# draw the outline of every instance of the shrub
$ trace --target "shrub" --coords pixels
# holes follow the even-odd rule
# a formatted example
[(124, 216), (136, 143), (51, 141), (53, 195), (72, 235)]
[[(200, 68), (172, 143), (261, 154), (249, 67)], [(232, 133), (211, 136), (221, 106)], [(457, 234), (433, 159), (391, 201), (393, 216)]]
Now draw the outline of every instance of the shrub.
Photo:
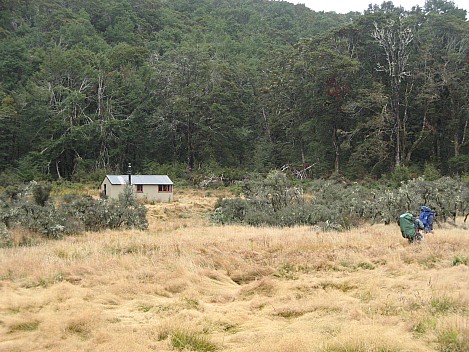
[(96, 200), (91, 197), (68, 196), (64, 198), (63, 212), (69, 217), (78, 220), (78, 223), (82, 230), (91, 231), (98, 231), (103, 229), (109, 227), (109, 219), (108, 208), (102, 200)]
[(117, 204), (115, 204), (115, 209), (116, 213), (120, 216), (118, 223), (118, 227), (133, 228), (144, 230), (148, 228), (148, 222), (146, 216), (147, 211), (146, 207), (142, 204), (138, 202), (133, 192), (132, 187), (126, 187), (119, 197)]
[(22, 182), (29, 182), (35, 180), (46, 180), (45, 171), (48, 167), (48, 162), (47, 157), (39, 152), (30, 152), (18, 161), (17, 174), (19, 178)]
[(411, 179), (412, 179), (412, 173), (410, 169), (406, 166), (399, 166), (394, 169), (394, 170), (391, 175), (391, 180), (395, 186), (399, 186), (402, 183)]
[(22, 182), (19, 177), (19, 176), (15, 171), (11, 169), (8, 169), (0, 173), (0, 184), (3, 187), (13, 186), (18, 184)]
[(440, 297), (433, 297), (430, 301), (430, 311), (435, 315), (441, 314), (445, 314), (451, 312), (456, 312), (460, 310), (464, 305), (459, 301), (447, 296), (442, 296)]
[(146, 229), (148, 225), (145, 206), (137, 201), (131, 189), (127, 188), (118, 200), (97, 200), (88, 196), (68, 195), (64, 197), (62, 202), (57, 202), (57, 205), (48, 201), (50, 193), (50, 187), (39, 186), (33, 182), (26, 187), (4, 194), (0, 201), (0, 246), (11, 245), (10, 228), (15, 227), (25, 228), (35, 233), (41, 234), (48, 238), (57, 239), (63, 236), (80, 232), (84, 230), (91, 231), (97, 231), (107, 228), (129, 228)]
[(457, 214), (469, 215), (469, 193), (467, 185), (461, 180), (444, 177), (434, 181), (429, 181), (419, 178), (404, 182), (397, 188), (384, 187), (366, 188), (356, 183), (345, 182), (341, 180), (316, 180), (305, 183), (312, 198), (308, 199), (304, 197), (302, 183), (295, 185), (285, 175), (278, 172), (272, 172), (264, 179), (255, 178), (242, 182), (242, 194), (237, 198), (219, 200), (211, 220), (220, 223), (243, 223), (256, 226), (267, 225), (276, 226), (315, 225), (324, 230), (342, 230), (359, 225), (364, 221), (389, 223), (397, 221), (399, 215), (405, 212), (419, 213), (421, 205), (429, 205), (444, 222), (449, 218), (456, 219)]
[(224, 224), (236, 222), (244, 222), (246, 214), (248, 207), (248, 203), (246, 200), (239, 198), (232, 199), (223, 199), (218, 201), (216, 207), (215, 212), (211, 216), (211, 220), (216, 223)]
[(52, 187), (50, 184), (43, 185), (41, 184), (36, 184), (34, 188), (33, 189), (33, 196), (34, 200), (37, 205), (44, 206), (49, 199)]
[(439, 171), (435, 166), (434, 164), (427, 163), (425, 164), (424, 173), (424, 177), (426, 181), (434, 181), (442, 177)]
[(96, 164), (95, 160), (87, 160), (80, 158), (76, 158), (76, 166), (74, 172), (72, 176), (72, 181), (77, 183), (80, 182), (88, 182), (99, 183), (103, 180), (106, 175), (106, 170), (104, 169), (96, 168)]
[(77, 219), (86, 231), (98, 231), (106, 228), (115, 229), (122, 227), (127, 228), (135, 228), (143, 230), (148, 228), (148, 222), (146, 218), (146, 210), (145, 206), (137, 201), (131, 187), (126, 187), (117, 201), (112, 199), (95, 199), (89, 196), (85, 197), (71, 196), (63, 199), (66, 203), (64, 210), (68, 217)]
[(469, 265), (469, 257), (463, 256), (457, 256), (453, 258), (452, 262), (452, 266), (465, 265)]

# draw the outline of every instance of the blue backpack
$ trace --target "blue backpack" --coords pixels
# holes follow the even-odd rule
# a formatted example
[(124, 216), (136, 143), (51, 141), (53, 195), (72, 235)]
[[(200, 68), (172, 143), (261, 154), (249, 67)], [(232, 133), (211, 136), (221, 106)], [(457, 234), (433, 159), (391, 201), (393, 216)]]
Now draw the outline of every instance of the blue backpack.
[(422, 222), (425, 228), (425, 229), (432, 230), (432, 226), (434, 217), (434, 213), (429, 206), (422, 206), (419, 218)]

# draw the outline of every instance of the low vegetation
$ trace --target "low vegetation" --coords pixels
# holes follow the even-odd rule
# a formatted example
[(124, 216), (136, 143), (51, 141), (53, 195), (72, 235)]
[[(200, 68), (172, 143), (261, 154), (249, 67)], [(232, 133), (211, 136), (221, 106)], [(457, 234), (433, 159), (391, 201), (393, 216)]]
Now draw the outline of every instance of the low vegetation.
[(397, 224), (364, 224), (348, 230), (323, 232), (312, 226), (270, 227), (214, 224), (207, 219), (219, 197), (229, 198), (225, 190), (178, 189), (172, 203), (147, 204), (148, 230), (124, 229), (118, 231), (109, 229), (66, 236), (59, 240), (39, 237), (35, 246), (0, 248), (0, 351), (159, 351), (325, 352), (346, 351), (469, 351), (469, 283), (467, 279), (469, 247), (468, 230), (460, 217), (456, 224), (440, 222), (421, 244), (410, 245), (400, 234)]
[(397, 188), (379, 184), (372, 187), (341, 180), (316, 180), (301, 184), (293, 182), (285, 173), (273, 171), (264, 179), (251, 179), (240, 183), (242, 191), (240, 197), (219, 199), (212, 217), (213, 222), (224, 224), (237, 223), (259, 226), (265, 225), (276, 226), (314, 225), (321, 230), (343, 231), (367, 222), (375, 223), (380, 222), (388, 223), (397, 221), (399, 215), (406, 212), (419, 213), (421, 204), (429, 205), (437, 214), (439, 221), (444, 222), (448, 220), (455, 222), (458, 215), (466, 217), (469, 213), (469, 185), (464, 180), (445, 177), (430, 181), (420, 178), (402, 182)]
[[(62, 197), (50, 198), (52, 186), (32, 182), (25, 187), (17, 187), (6, 191), (0, 199), (0, 246), (9, 246), (17, 244), (29, 246), (36, 235), (54, 239), (59, 239), (66, 235), (80, 234), (84, 231), (98, 231), (106, 229), (135, 228), (143, 230), (149, 226), (146, 217), (147, 210), (144, 205), (137, 201), (131, 189), (127, 187), (117, 200), (98, 199), (93, 197), (74, 194), (69, 194)], [(21, 237), (20, 241), (15, 243), (12, 232), (20, 232), (26, 229), (26, 235)]]

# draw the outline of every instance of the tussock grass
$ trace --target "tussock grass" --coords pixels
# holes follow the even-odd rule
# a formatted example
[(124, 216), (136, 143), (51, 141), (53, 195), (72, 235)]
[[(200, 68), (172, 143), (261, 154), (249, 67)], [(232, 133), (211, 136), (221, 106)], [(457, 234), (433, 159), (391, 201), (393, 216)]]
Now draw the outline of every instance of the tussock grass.
[(54, 241), (41, 241), (29, 247), (0, 248), (0, 351), (137, 351), (212, 350), (244, 352), (399, 351), (467, 351), (469, 291), (468, 267), (465, 258), (469, 258), (469, 240), (467, 229), (454, 227), (438, 228), (418, 245), (410, 245), (402, 238), (396, 225), (365, 226), (350, 231), (321, 233), (306, 227), (282, 228), (256, 228), (237, 226), (215, 226), (206, 221), (207, 210), (216, 201), (217, 193), (190, 190), (173, 203), (149, 205), (149, 231), (106, 231)]
[(91, 311), (85, 310), (74, 316), (68, 317), (64, 322), (63, 331), (65, 334), (64, 338), (68, 337), (65, 335), (72, 335), (77, 337), (82, 340), (87, 340), (91, 338), (96, 329), (100, 322), (100, 320), (97, 316), (95, 312)]
[(171, 333), (171, 337), (170, 335), (171, 345), (174, 349), (181, 350), (185, 350), (205, 352), (210, 352), (218, 350), (217, 346), (206, 337), (201, 335), (190, 331), (178, 330)]
[(40, 322), (36, 320), (26, 320), (24, 321), (19, 321), (9, 324), (8, 329), (9, 333), (15, 332), (26, 331), (34, 331), (38, 329)]
[(219, 349), (217, 345), (201, 332), (192, 327), (188, 327), (186, 324), (168, 320), (158, 326), (153, 334), (158, 341), (167, 341), (167, 345), (171, 348), (177, 350), (191, 351), (210, 352), (215, 351)]

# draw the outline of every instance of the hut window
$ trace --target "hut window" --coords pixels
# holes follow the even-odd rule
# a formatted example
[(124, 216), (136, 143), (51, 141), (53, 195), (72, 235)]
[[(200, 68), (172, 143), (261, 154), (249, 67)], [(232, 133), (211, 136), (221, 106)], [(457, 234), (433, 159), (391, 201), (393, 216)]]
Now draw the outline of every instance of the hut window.
[(172, 185), (158, 185), (158, 192), (171, 192), (172, 190)]
[(138, 193), (142, 193), (143, 191), (143, 185), (139, 184), (135, 185), (137, 186), (137, 191)]

